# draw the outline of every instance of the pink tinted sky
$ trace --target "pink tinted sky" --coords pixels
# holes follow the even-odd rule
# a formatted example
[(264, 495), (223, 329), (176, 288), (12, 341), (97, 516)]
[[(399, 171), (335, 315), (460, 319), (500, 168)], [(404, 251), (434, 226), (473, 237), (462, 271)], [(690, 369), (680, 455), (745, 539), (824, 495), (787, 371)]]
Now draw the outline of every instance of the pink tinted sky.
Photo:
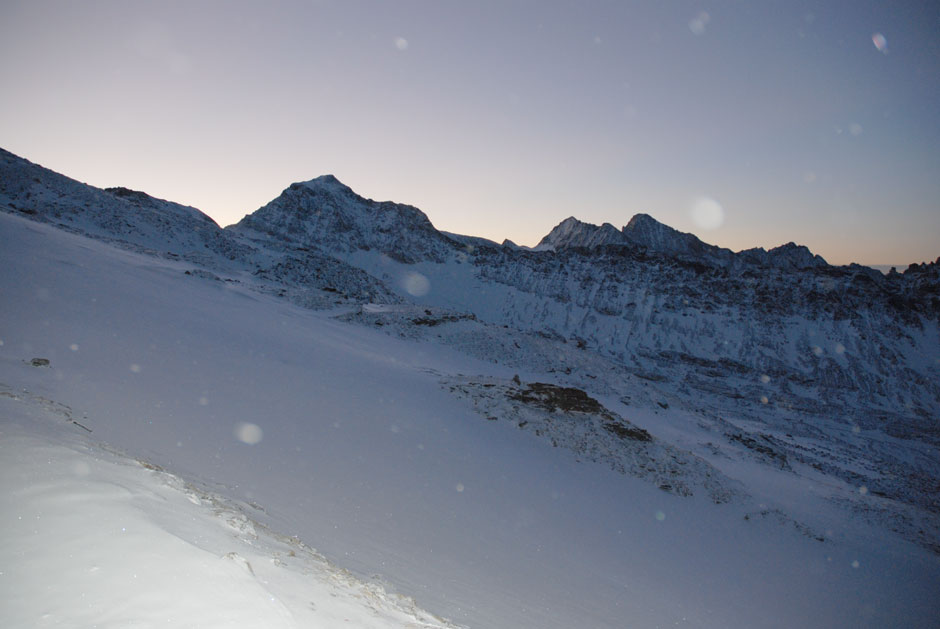
[(278, 195), (288, 184), (331, 172), (365, 197), (416, 204), (439, 229), (531, 245), (567, 216), (622, 226), (638, 211), (734, 250), (797, 241), (835, 263), (898, 264), (934, 260), (940, 252), (940, 5), (918, 2), (831, 1), (703, 2), (424, 1), (140, 2), (5, 1), (0, 7), (0, 147), (96, 186), (123, 185), (200, 208), (226, 226)]

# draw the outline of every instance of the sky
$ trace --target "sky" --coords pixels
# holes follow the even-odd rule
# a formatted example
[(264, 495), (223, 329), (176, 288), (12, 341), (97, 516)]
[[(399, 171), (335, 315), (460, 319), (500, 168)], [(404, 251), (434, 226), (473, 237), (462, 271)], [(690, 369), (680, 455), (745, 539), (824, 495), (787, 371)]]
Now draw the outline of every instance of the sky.
[(95, 187), (124, 186), (199, 208), (224, 227), (277, 197), (290, 184), (331, 172), (363, 197), (411, 204), (423, 210), (438, 229), (532, 246), (567, 216), (620, 227), (641, 212), (712, 243), (735, 250), (797, 242), (835, 264), (906, 264), (940, 257), (940, 3), (856, 0), (668, 1), (405, 0), (74, 2), (0, 0), (0, 147)]

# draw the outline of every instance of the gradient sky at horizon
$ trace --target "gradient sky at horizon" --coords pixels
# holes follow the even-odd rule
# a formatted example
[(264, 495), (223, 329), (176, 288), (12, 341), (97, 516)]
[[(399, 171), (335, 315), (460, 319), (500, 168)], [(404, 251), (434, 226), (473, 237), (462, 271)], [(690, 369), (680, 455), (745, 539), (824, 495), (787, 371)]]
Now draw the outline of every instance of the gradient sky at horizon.
[(275, 198), (289, 184), (330, 172), (363, 196), (417, 205), (442, 230), (533, 245), (566, 216), (620, 227), (640, 211), (713, 244), (737, 250), (796, 241), (833, 263), (898, 264), (935, 260), (940, 247), (940, 5), (922, 2), (818, 1), (623, 2), (401, 0), (396, 1), (62, 2), (1, 0), (0, 7), (0, 147), (96, 187), (122, 185), (199, 208), (226, 226)]

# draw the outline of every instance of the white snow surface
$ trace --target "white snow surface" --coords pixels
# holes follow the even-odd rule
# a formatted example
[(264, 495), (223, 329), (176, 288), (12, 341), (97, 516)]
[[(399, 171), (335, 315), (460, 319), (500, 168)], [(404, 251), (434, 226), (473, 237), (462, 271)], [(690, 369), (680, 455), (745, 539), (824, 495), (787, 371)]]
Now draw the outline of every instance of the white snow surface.
[(254, 627), (267, 629), (300, 627), (439, 628), (452, 626), (416, 608), (413, 601), (362, 581), (332, 564), (297, 539), (279, 535), (252, 520), (249, 507), (199, 489), (153, 464), (127, 457), (68, 430), (67, 408), (22, 392), (1, 391), (0, 400), (3, 416), (0, 446), (0, 505), (4, 532), (0, 545), (2, 619), (5, 627)]
[[(441, 379), (468, 376), (509, 380), (513, 372), (430, 340), (403, 339), (310, 310), (249, 289), (246, 275), (237, 284), (187, 272), (192, 264), (145, 256), (13, 216), (0, 216), (0, 625), (80, 627), (335, 627), (540, 627), (935, 627), (940, 564), (937, 555), (841, 511), (830, 498), (847, 489), (820, 475), (818, 483), (737, 458), (721, 470), (748, 481), (749, 500), (716, 505), (705, 496), (680, 497), (549, 444), (505, 421), (484, 421), (470, 406), (441, 387)], [(637, 411), (629, 420), (676, 445), (699, 443), (684, 413)]]

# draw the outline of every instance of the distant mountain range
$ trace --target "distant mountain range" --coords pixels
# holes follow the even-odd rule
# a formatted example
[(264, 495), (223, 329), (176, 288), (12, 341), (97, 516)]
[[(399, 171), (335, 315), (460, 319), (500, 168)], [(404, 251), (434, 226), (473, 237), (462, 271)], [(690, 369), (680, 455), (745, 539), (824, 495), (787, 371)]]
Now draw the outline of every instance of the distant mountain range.
[[(310, 308), (342, 308), (344, 320), (383, 327), (391, 333), (417, 337), (434, 334), (463, 351), (519, 369), (536, 364), (565, 384), (604, 399), (664, 408), (678, 407), (699, 415), (703, 426), (729, 451), (792, 470), (811, 469), (868, 491), (877, 498), (856, 507), (919, 544), (940, 552), (940, 423), (940, 260), (886, 274), (860, 265), (834, 266), (797, 243), (732, 253), (638, 213), (623, 229), (566, 218), (531, 249), (438, 231), (423, 212), (409, 205), (365, 199), (330, 175), (291, 185), (269, 203), (224, 230), (200, 211), (123, 188), (96, 189), (0, 150), (0, 209), (138, 251), (193, 264), (193, 272), (218, 281), (243, 282)], [(449, 383), (455, 393), (481, 401), (492, 399), (481, 383)]]

